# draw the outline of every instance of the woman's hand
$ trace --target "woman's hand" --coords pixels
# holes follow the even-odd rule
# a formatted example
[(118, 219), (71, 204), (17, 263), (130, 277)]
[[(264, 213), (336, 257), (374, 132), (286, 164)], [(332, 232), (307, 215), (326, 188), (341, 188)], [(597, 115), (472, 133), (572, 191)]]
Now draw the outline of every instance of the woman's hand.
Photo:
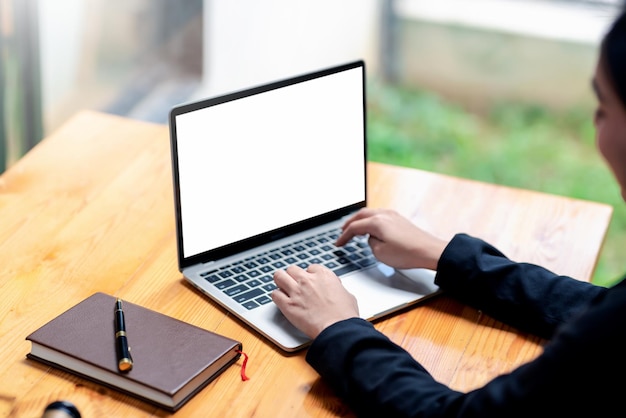
[(285, 270), (277, 270), (274, 275), (274, 280), (278, 288), (273, 291), (271, 295), (274, 302), (289, 321), (309, 337), (314, 338), (324, 329), (334, 323), (342, 320), (359, 316), (358, 305), (355, 297), (344, 288), (339, 278), (329, 269), (321, 265), (313, 264), (305, 270), (295, 265), (290, 266)]
[(382, 262), (392, 267), (401, 269), (416, 268), (424, 268), (435, 270), (439, 259), (448, 243), (419, 228), (409, 220), (393, 210), (364, 208), (359, 211), (344, 224), (343, 232), (336, 242), (336, 246), (342, 246), (355, 236), (362, 235), (369, 235), (369, 244), (376, 258)]
[[(339, 321), (360, 316), (356, 298), (344, 288), (339, 278), (331, 270), (321, 265), (315, 264), (309, 266), (306, 270), (294, 265), (274, 273), (274, 280), (278, 288), (271, 293), (273, 301), (289, 321), (308, 336), (314, 338), (327, 327)], [(436, 269), (439, 258), (448, 243), (426, 232), (393, 210), (377, 209), (362, 209), (345, 223), (342, 234), (338, 239), (336, 245), (341, 246), (357, 235), (369, 235), (369, 244), (377, 259), (390, 266), (403, 269), (414, 268)]]

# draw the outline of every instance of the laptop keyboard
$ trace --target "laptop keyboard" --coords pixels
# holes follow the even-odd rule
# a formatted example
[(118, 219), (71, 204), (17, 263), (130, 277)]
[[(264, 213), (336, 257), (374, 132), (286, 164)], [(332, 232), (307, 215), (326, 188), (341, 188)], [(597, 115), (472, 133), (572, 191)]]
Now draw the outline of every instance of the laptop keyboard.
[(306, 269), (309, 264), (323, 264), (340, 276), (350, 272), (369, 267), (377, 262), (373, 255), (365, 237), (356, 237), (341, 248), (334, 245), (341, 229), (337, 228), (267, 251), (258, 254), (222, 267), (199, 273), (202, 277), (246, 308), (250, 310), (271, 302), (270, 292), (277, 288), (272, 277), (276, 269), (282, 269), (294, 264)]

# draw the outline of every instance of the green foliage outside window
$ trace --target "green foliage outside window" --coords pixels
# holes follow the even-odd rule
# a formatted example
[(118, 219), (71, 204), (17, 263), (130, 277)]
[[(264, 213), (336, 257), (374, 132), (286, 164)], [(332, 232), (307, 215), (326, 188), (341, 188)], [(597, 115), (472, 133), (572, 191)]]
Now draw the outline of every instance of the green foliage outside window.
[(626, 208), (615, 180), (595, 148), (595, 132), (592, 121), (593, 108), (558, 112), (536, 106), (513, 104), (496, 105), (483, 115), (473, 114), (430, 93), (388, 86), (372, 81), (368, 87), (368, 156), (369, 160), (418, 168), (435, 172), (610, 204), (615, 209), (602, 254), (592, 281), (602, 285), (612, 285), (626, 271), (620, 249), (626, 248)]

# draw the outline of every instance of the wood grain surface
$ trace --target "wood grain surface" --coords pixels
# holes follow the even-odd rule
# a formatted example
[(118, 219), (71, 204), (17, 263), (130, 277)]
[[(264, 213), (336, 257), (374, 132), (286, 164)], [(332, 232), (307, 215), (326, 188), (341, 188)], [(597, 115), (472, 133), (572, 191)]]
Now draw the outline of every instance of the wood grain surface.
[[(292, 354), (282, 352), (185, 283), (177, 268), (168, 127), (90, 111), (82, 111), (45, 139), (0, 177), (0, 359), (0, 417), (39, 417), (48, 403), (62, 399), (73, 402), (85, 417), (163, 417), (171, 414), (130, 397), (24, 358), (31, 348), (25, 336), (94, 292), (104, 292), (241, 341), (249, 357), (247, 373), (251, 380), (242, 382), (240, 376), (241, 361), (225, 372), (174, 415), (181, 417), (325, 417), (352, 416), (350, 410), (337, 398), (304, 361), (304, 351)], [(368, 169), (369, 206), (395, 208), (421, 226), (446, 239), (461, 231), (486, 239), (514, 260), (538, 263), (558, 273), (584, 280), (591, 279), (613, 210), (607, 205), (467, 180), (411, 169), (369, 162)], [(540, 354), (542, 341), (496, 321), (478, 311), (460, 304), (443, 294), (419, 306), (376, 323), (376, 327), (412, 353), (438, 380), (460, 390), (470, 390)]]

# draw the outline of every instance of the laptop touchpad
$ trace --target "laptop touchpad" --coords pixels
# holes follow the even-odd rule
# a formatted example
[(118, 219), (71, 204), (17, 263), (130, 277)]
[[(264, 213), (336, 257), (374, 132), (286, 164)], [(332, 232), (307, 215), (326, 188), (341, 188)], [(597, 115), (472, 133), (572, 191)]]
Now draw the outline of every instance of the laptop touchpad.
[(348, 291), (356, 296), (361, 317), (367, 319), (376, 318), (433, 294), (438, 291), (438, 287), (434, 283), (435, 271), (423, 269), (397, 270), (384, 264), (380, 263), (373, 268), (342, 277), (342, 282)]

